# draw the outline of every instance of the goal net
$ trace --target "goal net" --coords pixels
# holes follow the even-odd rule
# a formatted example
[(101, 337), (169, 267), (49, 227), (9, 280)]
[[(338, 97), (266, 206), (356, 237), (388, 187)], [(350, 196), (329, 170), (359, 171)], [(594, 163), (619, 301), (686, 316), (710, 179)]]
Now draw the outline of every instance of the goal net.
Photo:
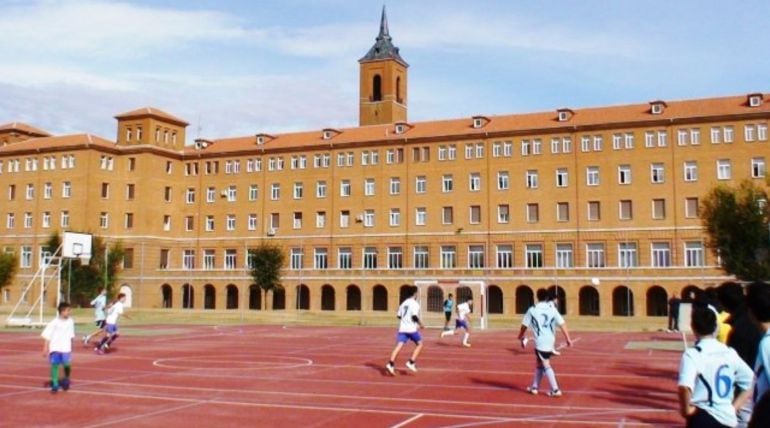
[(442, 328), (445, 322), (444, 307), (444, 302), (452, 293), (454, 303), (452, 313), (452, 318), (449, 325), (453, 329), (456, 317), (456, 305), (465, 302), (469, 298), (473, 299), (472, 311), (470, 315), (472, 328), (487, 329), (487, 301), (486, 284), (482, 281), (454, 281), (426, 280), (424, 281), (416, 281), (415, 285), (419, 288), (419, 297), (421, 308), (421, 318), (426, 327), (433, 328)]

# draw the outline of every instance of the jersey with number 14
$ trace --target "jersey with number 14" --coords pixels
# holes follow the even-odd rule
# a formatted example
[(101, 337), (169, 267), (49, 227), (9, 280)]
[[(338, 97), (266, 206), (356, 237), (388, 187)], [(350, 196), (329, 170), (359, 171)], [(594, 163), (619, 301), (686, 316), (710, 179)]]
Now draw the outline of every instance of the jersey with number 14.
[(537, 350), (544, 352), (551, 352), (554, 350), (555, 338), (555, 328), (564, 324), (564, 320), (554, 305), (549, 302), (541, 301), (534, 306), (530, 307), (522, 321), (522, 325), (526, 326), (532, 330), (535, 336), (535, 346)]
[(682, 357), (680, 365), (678, 385), (688, 387), (692, 392), (691, 404), (706, 411), (722, 424), (728, 426), (737, 426), (737, 420), (735, 410), (732, 404), (735, 386), (745, 391), (751, 386), (753, 375), (751, 368), (740, 358), (735, 350), (719, 342), (713, 338), (703, 338), (694, 347), (686, 350)]

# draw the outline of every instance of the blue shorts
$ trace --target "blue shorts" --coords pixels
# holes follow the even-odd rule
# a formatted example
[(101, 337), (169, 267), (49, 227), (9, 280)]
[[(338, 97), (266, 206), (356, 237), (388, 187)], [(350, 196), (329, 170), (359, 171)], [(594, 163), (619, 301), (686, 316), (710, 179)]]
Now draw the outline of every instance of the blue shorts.
[(464, 328), (462, 329), (468, 330), (468, 325), (467, 320), (461, 320), (457, 319), (456, 322), (455, 329)]
[(69, 352), (63, 353), (65, 352), (50, 352), (49, 355), (49, 360), (50, 364), (55, 365), (62, 364), (69, 365), (71, 362), (71, 353)]
[(107, 324), (106, 327), (106, 332), (109, 334), (113, 334), (118, 332), (118, 328), (117, 324)]
[(414, 342), (415, 344), (419, 344), (421, 342), (422, 338), (419, 332), (408, 333), (400, 332), (397, 335), (397, 342), (400, 343), (405, 343), (410, 340)]

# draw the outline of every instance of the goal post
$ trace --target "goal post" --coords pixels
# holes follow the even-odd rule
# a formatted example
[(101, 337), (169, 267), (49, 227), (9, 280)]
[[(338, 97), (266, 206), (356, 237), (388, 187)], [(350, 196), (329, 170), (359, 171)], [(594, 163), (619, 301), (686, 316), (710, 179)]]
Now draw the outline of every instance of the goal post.
[(414, 282), (419, 289), (419, 299), (421, 307), (421, 318), (426, 327), (433, 328), (440, 328), (444, 326), (445, 319), (443, 307), (443, 303), (450, 293), (453, 295), (454, 305), (450, 327), (453, 328), (456, 315), (456, 305), (472, 298), (473, 304), (470, 316), (473, 328), (482, 329), (487, 329), (487, 310), (488, 306), (486, 288), (486, 282), (478, 280), (420, 280)]

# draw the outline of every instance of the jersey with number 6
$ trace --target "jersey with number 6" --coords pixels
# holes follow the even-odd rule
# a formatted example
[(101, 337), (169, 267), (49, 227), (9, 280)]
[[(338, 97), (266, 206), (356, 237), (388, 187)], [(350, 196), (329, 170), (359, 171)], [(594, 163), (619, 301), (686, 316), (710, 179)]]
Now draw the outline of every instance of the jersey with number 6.
[(529, 308), (522, 321), (522, 325), (526, 326), (532, 330), (535, 336), (535, 346), (537, 350), (544, 352), (551, 352), (554, 350), (555, 338), (555, 328), (564, 324), (564, 320), (554, 305), (549, 302), (542, 301)]
[(706, 411), (722, 424), (729, 426), (736, 426), (738, 421), (732, 403), (736, 386), (742, 390), (747, 390), (751, 385), (753, 377), (753, 371), (738, 355), (736, 351), (712, 338), (705, 338), (696, 343), (694, 347), (686, 350), (681, 359), (678, 385), (689, 388), (692, 392), (691, 404)]

